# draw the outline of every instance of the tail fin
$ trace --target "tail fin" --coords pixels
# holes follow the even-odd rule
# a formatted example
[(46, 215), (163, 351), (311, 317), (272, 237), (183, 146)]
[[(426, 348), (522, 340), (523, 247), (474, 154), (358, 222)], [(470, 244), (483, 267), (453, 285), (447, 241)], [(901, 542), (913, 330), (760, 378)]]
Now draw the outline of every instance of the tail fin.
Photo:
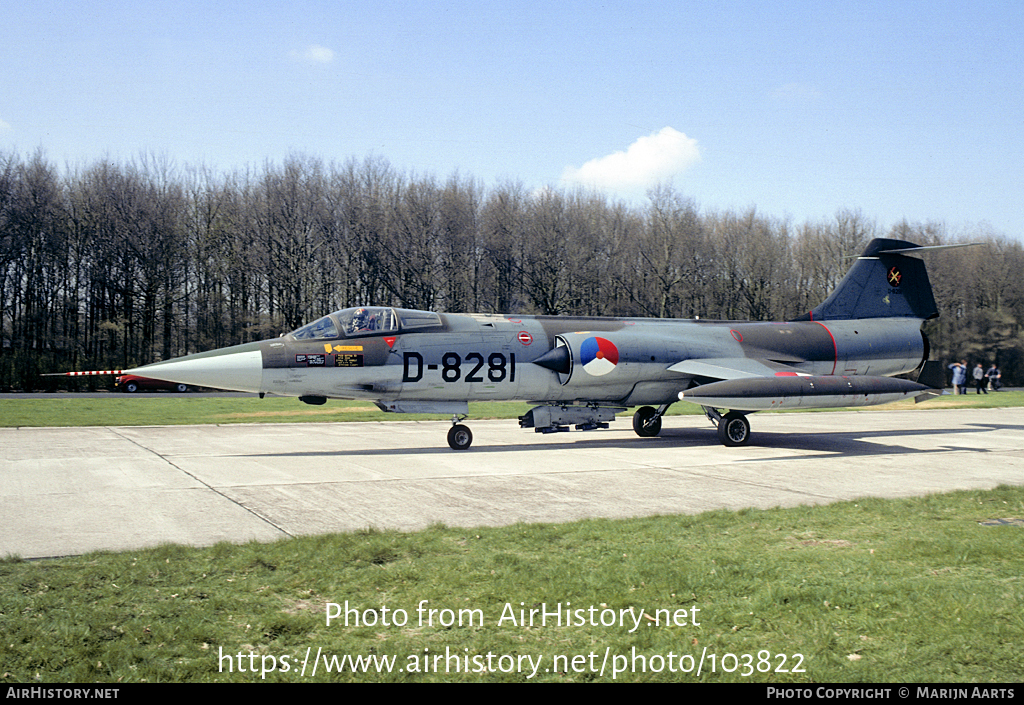
[(924, 320), (938, 317), (938, 312), (923, 261), (905, 254), (920, 249), (933, 249), (898, 240), (876, 238), (872, 240), (833, 292), (825, 301), (808, 313), (794, 320), (821, 320), (905, 317)]

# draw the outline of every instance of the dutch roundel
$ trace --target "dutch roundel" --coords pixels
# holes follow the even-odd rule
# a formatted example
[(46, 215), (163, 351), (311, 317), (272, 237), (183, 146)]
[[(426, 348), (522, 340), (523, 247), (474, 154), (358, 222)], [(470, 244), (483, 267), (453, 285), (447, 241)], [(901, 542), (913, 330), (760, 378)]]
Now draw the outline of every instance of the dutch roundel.
[(608, 374), (614, 370), (619, 360), (619, 353), (615, 345), (609, 340), (598, 337), (591, 337), (582, 343), (580, 349), (581, 363), (584, 370), (592, 376), (602, 376)]

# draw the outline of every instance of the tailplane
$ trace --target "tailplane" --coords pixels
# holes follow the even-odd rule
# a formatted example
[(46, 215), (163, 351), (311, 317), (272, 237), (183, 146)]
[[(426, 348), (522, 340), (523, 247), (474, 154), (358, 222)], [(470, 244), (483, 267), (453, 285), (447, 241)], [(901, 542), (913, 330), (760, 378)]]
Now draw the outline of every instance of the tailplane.
[(924, 247), (905, 241), (877, 238), (872, 240), (833, 292), (825, 301), (808, 313), (794, 320), (822, 320), (904, 317), (926, 320), (938, 317), (938, 312), (923, 260), (906, 255), (919, 250), (942, 249), (961, 245)]

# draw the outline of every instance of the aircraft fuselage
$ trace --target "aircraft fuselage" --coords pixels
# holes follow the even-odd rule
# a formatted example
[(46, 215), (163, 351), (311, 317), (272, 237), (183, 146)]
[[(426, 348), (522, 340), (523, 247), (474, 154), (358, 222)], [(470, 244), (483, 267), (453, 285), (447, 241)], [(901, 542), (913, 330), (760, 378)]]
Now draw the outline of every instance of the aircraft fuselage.
[[(385, 307), (362, 307), (339, 310), (277, 339), (257, 342), (147, 365), (132, 372), (177, 383), (297, 397), (316, 405), (330, 398), (370, 400), (386, 411), (452, 414), (453, 424), (447, 441), (455, 449), (468, 449), (473, 436), (459, 423), (470, 401), (523, 400), (540, 404), (520, 418), (520, 426), (545, 432), (606, 427), (618, 412), (635, 405), (633, 428), (639, 436), (657, 436), (664, 412), (676, 401), (698, 404), (718, 427), (720, 440), (727, 445), (743, 445), (749, 438), (748, 412), (775, 408), (860, 406), (939, 394), (944, 383), (939, 362), (926, 362), (929, 349), (920, 324), (939, 315), (923, 261), (909, 254), (950, 246), (922, 246), (897, 240), (873, 239), (826, 300), (794, 321), (775, 323), (655, 319), (445, 314)], [(892, 377), (919, 369), (917, 381)]]
[[(809, 375), (857, 375), (888, 376), (915, 370), (925, 353), (919, 321), (903, 318), (848, 321), (771, 323), (674, 320), (435, 314), (414, 311), (420, 323), (431, 316), (436, 324), (406, 329), (400, 324), (384, 332), (342, 334), (340, 323), (334, 327), (334, 335), (302, 339), (295, 334), (140, 367), (138, 373), (190, 384), (305, 398), (365, 399), (382, 402), (441, 402), (501, 400), (530, 400), (565, 403), (595, 402), (627, 406), (670, 403), (695, 379), (702, 380), (701, 367), (671, 369), (688, 360), (735, 360), (750, 358), (769, 360)], [(558, 371), (533, 363), (557, 347), (567, 348), (568, 360)], [(222, 374), (211, 377), (210, 369), (220, 363)], [(394, 312), (400, 322), (404, 310), (379, 309)], [(706, 378), (718, 378), (710, 368)]]

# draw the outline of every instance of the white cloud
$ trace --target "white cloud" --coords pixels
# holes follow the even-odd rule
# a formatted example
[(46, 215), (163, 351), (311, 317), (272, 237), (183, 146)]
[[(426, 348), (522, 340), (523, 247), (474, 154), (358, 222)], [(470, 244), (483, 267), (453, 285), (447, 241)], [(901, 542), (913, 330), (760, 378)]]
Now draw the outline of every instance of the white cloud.
[(684, 172), (700, 160), (700, 154), (696, 140), (670, 127), (666, 127), (656, 133), (639, 138), (625, 150), (588, 161), (580, 167), (566, 167), (562, 175), (562, 180), (615, 191), (635, 191), (645, 189)]
[(292, 58), (310, 63), (325, 64), (330, 63), (334, 57), (334, 52), (329, 48), (314, 44), (307, 47), (302, 51), (291, 51)]

